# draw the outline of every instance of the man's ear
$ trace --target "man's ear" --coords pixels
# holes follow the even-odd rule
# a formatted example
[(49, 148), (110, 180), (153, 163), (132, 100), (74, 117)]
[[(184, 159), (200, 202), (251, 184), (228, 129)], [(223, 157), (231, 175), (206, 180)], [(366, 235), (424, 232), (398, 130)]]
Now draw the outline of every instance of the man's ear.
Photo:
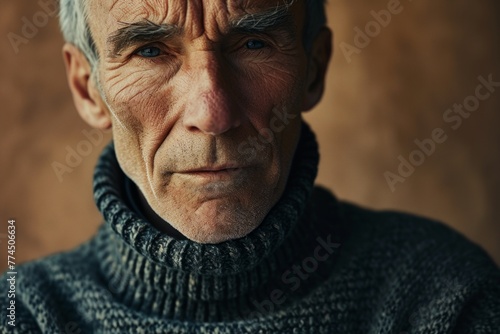
[(328, 27), (323, 27), (322, 29), (313, 42), (309, 57), (306, 93), (304, 98), (302, 110), (305, 111), (309, 111), (317, 105), (321, 99), (324, 93), (326, 76), (329, 64), (332, 54), (332, 43), (333, 35), (331, 31)]
[(111, 119), (109, 111), (106, 108), (95, 82), (91, 76), (91, 67), (87, 59), (81, 51), (72, 44), (66, 43), (63, 47), (63, 56), (66, 68), (69, 86), (72, 93), (75, 105), (81, 117), (92, 127), (103, 130), (111, 128)]

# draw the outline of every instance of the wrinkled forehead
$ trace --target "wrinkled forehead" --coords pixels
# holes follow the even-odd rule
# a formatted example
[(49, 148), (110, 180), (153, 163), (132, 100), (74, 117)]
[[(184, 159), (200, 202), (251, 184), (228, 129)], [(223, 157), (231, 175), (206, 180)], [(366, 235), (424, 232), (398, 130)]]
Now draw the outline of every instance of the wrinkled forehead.
[(94, 33), (110, 35), (121, 23), (133, 23), (146, 20), (159, 24), (167, 24), (177, 26), (188, 34), (197, 35), (207, 34), (211, 30), (222, 32), (233, 22), (246, 15), (264, 13), (274, 10), (291, 9), (299, 1), (295, 0), (90, 0), (89, 15), (91, 19), (89, 23)]

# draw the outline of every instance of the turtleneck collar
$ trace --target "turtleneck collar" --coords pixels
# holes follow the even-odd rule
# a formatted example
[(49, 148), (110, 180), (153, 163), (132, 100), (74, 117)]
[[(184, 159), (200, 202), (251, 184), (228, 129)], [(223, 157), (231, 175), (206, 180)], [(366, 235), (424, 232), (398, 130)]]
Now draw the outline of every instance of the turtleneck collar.
[(111, 291), (124, 303), (131, 307), (161, 316), (181, 320), (215, 321), (230, 318), (244, 318), (247, 310), (251, 308), (250, 297), (254, 298), (268, 289), (271, 281), (279, 279), (279, 275), (301, 257), (307, 247), (321, 233), (310, 212), (309, 204), (317, 172), (319, 157), (315, 136), (304, 122), (288, 182), (283, 195), (258, 228), (245, 237), (216, 244), (201, 244), (188, 240), (177, 240), (159, 231), (127, 206), (124, 185), (125, 176), (119, 167), (112, 144), (105, 149), (97, 165), (94, 177), (94, 193), (97, 205), (103, 215), (106, 222), (101, 229), (96, 240), (96, 252), (101, 264), (101, 270)]

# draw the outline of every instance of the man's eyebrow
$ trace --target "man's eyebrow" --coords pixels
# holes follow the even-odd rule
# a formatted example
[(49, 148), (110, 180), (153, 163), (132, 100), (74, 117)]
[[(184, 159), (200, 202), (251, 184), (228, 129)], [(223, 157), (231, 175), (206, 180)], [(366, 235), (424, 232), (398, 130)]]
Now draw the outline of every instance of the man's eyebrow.
[(143, 20), (135, 23), (128, 23), (120, 22), (123, 27), (115, 31), (107, 40), (109, 47), (108, 56), (114, 58), (120, 55), (122, 51), (131, 46), (140, 43), (152, 42), (168, 38), (181, 33), (181, 29), (174, 25), (166, 24), (157, 24), (148, 20)]
[[(182, 30), (178, 26), (170, 24), (158, 24), (148, 20), (144, 20), (133, 23), (119, 22), (123, 26), (114, 32), (107, 40), (108, 47), (108, 56), (112, 58), (118, 57), (122, 51), (131, 46), (140, 43), (152, 42), (181, 34)], [(280, 5), (273, 9), (259, 13), (247, 14), (231, 22), (230, 25), (231, 30), (241, 31), (248, 33), (260, 33), (286, 27), (288, 31), (292, 30), (293, 22), (292, 16), (289, 10), (290, 5)]]
[(251, 33), (259, 33), (273, 30), (285, 27), (291, 29), (293, 26), (293, 22), (292, 15), (289, 10), (290, 5), (281, 5), (271, 10), (259, 13), (251, 14), (247, 14), (242, 17), (232, 21), (230, 25), (232, 30), (241, 31)]

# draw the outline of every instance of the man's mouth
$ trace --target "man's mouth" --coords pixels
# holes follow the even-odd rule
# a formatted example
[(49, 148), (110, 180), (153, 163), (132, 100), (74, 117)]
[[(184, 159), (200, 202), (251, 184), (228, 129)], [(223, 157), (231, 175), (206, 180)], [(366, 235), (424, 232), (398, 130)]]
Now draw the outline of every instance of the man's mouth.
[(192, 169), (187, 170), (179, 172), (177, 174), (185, 176), (193, 177), (202, 179), (215, 180), (228, 180), (237, 176), (243, 171), (243, 167), (238, 166), (234, 165), (223, 165), (219, 166), (210, 166)]

